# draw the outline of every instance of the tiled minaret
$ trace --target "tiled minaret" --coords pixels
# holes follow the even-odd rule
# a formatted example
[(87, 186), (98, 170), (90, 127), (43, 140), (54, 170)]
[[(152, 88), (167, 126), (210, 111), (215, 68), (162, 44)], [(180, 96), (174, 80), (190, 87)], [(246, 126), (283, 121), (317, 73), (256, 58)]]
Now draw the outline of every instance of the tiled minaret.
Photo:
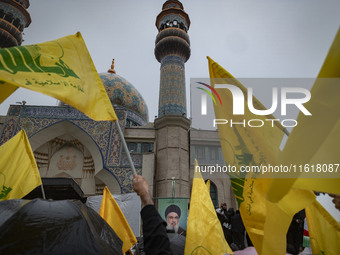
[(173, 195), (172, 188), (173, 181), (175, 181), (175, 197), (190, 197), (189, 168), (189, 137), (190, 121), (186, 116), (186, 101), (185, 70), (184, 65), (190, 56), (190, 46), (189, 37), (187, 33), (190, 25), (190, 20), (188, 15), (183, 9), (182, 3), (176, 0), (169, 0), (164, 3), (161, 11), (156, 20), (156, 26), (159, 32), (156, 38), (155, 55), (157, 60), (161, 63), (158, 117), (155, 121), (155, 127), (157, 131), (156, 154), (155, 193), (154, 195), (158, 197), (169, 197)]
[(22, 37), (22, 33), (25, 27), (29, 26), (31, 22), (31, 17), (26, 9), (30, 6), (29, 0), (0, 0), (0, 48), (10, 47), (15, 46), (21, 45), (22, 41), (23, 41)]
[(160, 85), (159, 102), (158, 117), (165, 115), (186, 115), (186, 103), (185, 70), (184, 64), (190, 58), (190, 44), (189, 37), (187, 33), (190, 25), (190, 20), (188, 14), (183, 9), (183, 4), (176, 0), (169, 0), (164, 3), (161, 13), (157, 17), (156, 22), (156, 26), (159, 32), (156, 38), (155, 55), (157, 60), (161, 63), (160, 74)]

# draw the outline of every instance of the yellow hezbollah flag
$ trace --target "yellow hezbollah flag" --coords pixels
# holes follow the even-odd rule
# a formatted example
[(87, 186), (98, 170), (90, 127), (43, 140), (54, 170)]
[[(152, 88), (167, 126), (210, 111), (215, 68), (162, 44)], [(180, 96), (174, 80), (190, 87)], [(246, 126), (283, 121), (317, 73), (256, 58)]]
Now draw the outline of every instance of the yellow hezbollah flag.
[[(312, 116), (306, 116), (300, 113), (297, 119), (299, 124), (292, 131), (288, 139), (282, 154), (282, 163), (300, 165), (304, 168), (307, 166), (309, 171), (308, 176), (314, 178), (302, 178), (307, 175), (300, 175), (301, 179), (294, 178), (288, 179), (278, 179), (273, 181), (268, 192), (268, 199), (274, 202), (279, 201), (288, 191), (292, 187), (330, 193), (340, 194), (340, 169), (339, 165), (340, 135), (340, 102), (339, 98), (340, 92), (340, 29), (339, 29), (316, 81), (311, 91), (311, 100), (304, 105), (312, 114)], [(310, 176), (313, 166), (314, 176)], [(322, 174), (325, 178), (316, 178)]]
[[(288, 194), (286, 199), (279, 204), (274, 204), (267, 201), (266, 196), (269, 185), (271, 179), (262, 177), (260, 173), (249, 173), (246, 175), (239, 172), (229, 173), (230, 178), (233, 190), (238, 203), (241, 216), (247, 231), (259, 255), (260, 254), (284, 254), (286, 250), (286, 235), (289, 225), (294, 214), (312, 202), (315, 197), (312, 192), (306, 192), (302, 191), (298, 194), (293, 190)], [(278, 157), (280, 152), (279, 148), (283, 135), (283, 128), (279, 126), (273, 126), (269, 125), (253, 128), (246, 125), (236, 124), (232, 125), (218, 125), (218, 132), (220, 137), (220, 141), (225, 161), (227, 165), (235, 166), (238, 171), (242, 167), (255, 168), (261, 166), (276, 165), (278, 161)], [(233, 98), (231, 92), (227, 89), (216, 89), (224, 105), (214, 104), (215, 116), (216, 119), (232, 119), (234, 123), (241, 123), (246, 122), (251, 119), (260, 119), (264, 122), (266, 117), (254, 115), (246, 106), (244, 115), (233, 115)], [(234, 85), (243, 92), (247, 89), (221, 66), (208, 57), (211, 82), (214, 87), (216, 83), (222, 84), (225, 83)], [(266, 109), (253, 97), (253, 102), (257, 105), (256, 109)]]
[(311, 205), (305, 208), (306, 215), (311, 246), (313, 254), (322, 255), (338, 255), (340, 250), (340, 225), (325, 209), (317, 200)]
[(1, 146), (0, 147), (0, 200), (19, 199), (30, 193), (33, 189), (42, 184), (38, 168), (26, 134), (24, 130), (22, 130), (8, 141)]
[(218, 255), (227, 254), (233, 254), (225, 239), (220, 221), (218, 219), (209, 192), (200, 172), (196, 170), (198, 167), (197, 161), (195, 161), (195, 169), (192, 191), (191, 196), (189, 214), (188, 218), (186, 239), (184, 255), (199, 254), (214, 254)]
[(137, 240), (132, 231), (118, 204), (117, 203), (107, 187), (105, 187), (102, 201), (99, 213), (100, 215), (111, 227), (122, 241), (123, 245), (122, 249), (123, 253), (127, 252), (133, 245), (137, 243)]
[(26, 46), (22, 46), (0, 49), (0, 104), (18, 87), (21, 87), (39, 92), (60, 100), (82, 112), (92, 119), (100, 121), (117, 119), (117, 118), (103, 85), (80, 33), (68, 36), (55, 40), (43, 43)]

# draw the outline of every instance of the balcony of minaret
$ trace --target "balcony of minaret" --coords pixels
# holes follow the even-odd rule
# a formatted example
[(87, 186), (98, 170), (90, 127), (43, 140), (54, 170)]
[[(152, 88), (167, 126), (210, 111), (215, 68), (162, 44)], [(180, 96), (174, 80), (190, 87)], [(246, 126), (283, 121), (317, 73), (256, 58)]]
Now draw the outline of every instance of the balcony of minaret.
[(25, 9), (29, 7), (29, 0), (16, 0), (18, 1), (10, 0), (2, 0), (0, 3), (0, 47), (9, 47), (14, 46), (21, 45), (22, 41), (22, 32), (24, 28), (29, 26), (31, 22), (30, 16), (27, 10)]
[(158, 33), (155, 43), (156, 45), (155, 49), (155, 53), (156, 59), (160, 62), (166, 56), (171, 55), (175, 55), (180, 56), (185, 63), (189, 58), (191, 53), (190, 46), (190, 42), (188, 34), (183, 30), (179, 28), (174, 27), (170, 27), (164, 29)]

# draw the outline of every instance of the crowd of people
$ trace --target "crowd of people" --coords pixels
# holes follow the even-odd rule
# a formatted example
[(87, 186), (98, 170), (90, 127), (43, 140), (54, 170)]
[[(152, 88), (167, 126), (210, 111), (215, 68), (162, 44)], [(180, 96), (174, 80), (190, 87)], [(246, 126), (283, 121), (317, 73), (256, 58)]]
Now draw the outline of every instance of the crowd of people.
[(216, 211), (219, 221), (220, 220), (225, 238), (228, 243), (230, 247), (233, 251), (240, 250), (244, 249), (245, 247), (252, 246), (252, 244), (247, 234), (240, 214), (239, 210), (234, 211), (234, 208), (227, 208), (227, 203), (221, 203), (220, 207), (217, 208)]
[[(228, 243), (230, 247), (233, 251), (242, 250), (245, 248), (253, 245), (247, 233), (242, 220), (239, 210), (234, 211), (234, 208), (227, 209), (227, 203), (221, 203), (220, 207), (216, 208), (216, 212), (221, 223), (225, 238)], [(305, 214), (304, 209), (294, 215), (287, 234), (287, 252), (290, 254), (296, 255), (303, 251), (303, 237)]]
[[(143, 232), (144, 250), (146, 255), (169, 254), (179, 255), (184, 254), (185, 241), (186, 231), (179, 226), (179, 220), (181, 216), (181, 209), (176, 205), (171, 205), (166, 208), (165, 215), (166, 223), (162, 218), (154, 205), (153, 200), (149, 192), (148, 184), (145, 178), (139, 175), (135, 175), (133, 182), (133, 189), (140, 197), (142, 205), (141, 215), (143, 223)], [(239, 210), (234, 211), (234, 208), (227, 208), (227, 203), (221, 203), (220, 207), (216, 208), (216, 213), (221, 224), (225, 238), (230, 247), (233, 251), (242, 250), (249, 246), (253, 246), (244, 226)], [(287, 252), (294, 255), (301, 253), (302, 246), (303, 224), (305, 216), (303, 210), (294, 216), (292, 223), (287, 234)]]

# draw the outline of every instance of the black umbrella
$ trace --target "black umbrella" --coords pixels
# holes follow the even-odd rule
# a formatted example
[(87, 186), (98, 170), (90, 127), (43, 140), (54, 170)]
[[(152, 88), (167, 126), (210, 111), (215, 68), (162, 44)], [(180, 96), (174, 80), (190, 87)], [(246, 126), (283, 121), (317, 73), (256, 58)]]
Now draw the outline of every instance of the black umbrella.
[(11, 200), (0, 202), (0, 254), (59, 254), (122, 254), (122, 242), (109, 225), (92, 209), (78, 201), (70, 200), (51, 201), (38, 199), (32, 200)]

